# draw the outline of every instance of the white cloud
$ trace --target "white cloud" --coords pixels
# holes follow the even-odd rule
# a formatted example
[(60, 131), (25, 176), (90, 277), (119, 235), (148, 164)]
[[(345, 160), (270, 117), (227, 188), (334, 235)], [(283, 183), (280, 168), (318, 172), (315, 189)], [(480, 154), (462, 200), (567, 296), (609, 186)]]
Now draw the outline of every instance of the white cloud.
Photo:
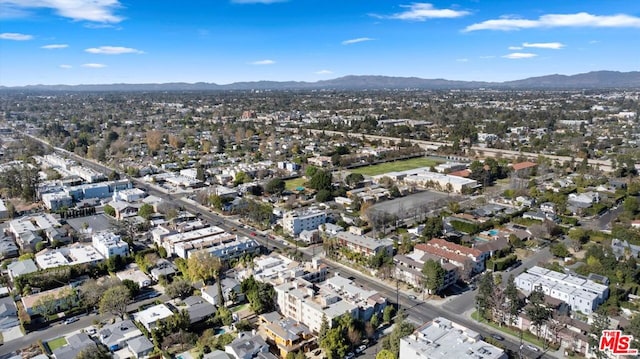
[(288, 1), (286, 0), (233, 0), (230, 2), (240, 4), (270, 4), (284, 2)]
[(86, 63), (82, 65), (82, 67), (89, 68), (103, 68), (108, 67), (104, 64), (96, 63)]
[(520, 46), (510, 46), (509, 45), (508, 50), (521, 50), (524, 48)]
[(469, 61), (469, 59), (467, 58), (460, 58), (455, 60), (458, 62), (465, 63)]
[(40, 48), (44, 49), (63, 49), (68, 47), (68, 45), (66, 44), (52, 44), (48, 45), (45, 45)]
[(503, 58), (512, 59), (521, 59), (532, 58), (537, 56), (537, 54), (531, 53), (519, 53), (515, 52), (517, 53), (512, 53), (502, 56)]
[(260, 60), (252, 62), (251, 62), (248, 64), (255, 65), (271, 65), (276, 63), (275, 61), (268, 59), (264, 59), (266, 60)]
[(373, 14), (372, 16), (380, 18), (384, 18), (414, 21), (424, 21), (428, 19), (441, 18), (456, 18), (468, 15), (471, 13), (466, 11), (447, 9), (436, 9), (431, 3), (414, 3), (410, 5), (400, 5), (408, 10), (401, 12), (386, 16)]
[(116, 55), (123, 54), (128, 54), (132, 53), (137, 54), (143, 54), (144, 52), (137, 49), (125, 47), (111, 46), (102, 46), (95, 48), (89, 48), (85, 49), (85, 52), (96, 54)]
[(496, 57), (497, 56), (491, 55), (487, 55), (485, 56), (481, 56), (478, 58), (483, 59), (492, 59)]
[(324, 69), (325, 70), (322, 70), (315, 72), (315, 74), (320, 75), (324, 75), (333, 74), (333, 71)]
[(70, 69), (73, 67), (70, 65), (66, 64), (63, 64), (59, 65), (59, 68), (64, 69)]
[(481, 30), (500, 30), (505, 31), (536, 28), (569, 27), (629, 27), (640, 28), (640, 17), (623, 14), (611, 15), (595, 15), (583, 12), (572, 14), (549, 14), (540, 16), (538, 19), (534, 20), (506, 17), (489, 20), (467, 26), (463, 31), (467, 32)]
[(125, 19), (114, 14), (115, 10), (121, 7), (119, 0), (0, 0), (0, 3), (4, 5), (11, 13), (18, 15), (22, 14), (28, 16), (24, 9), (32, 9), (43, 8), (52, 9), (60, 16), (78, 21), (88, 21), (106, 23), (118, 23)]
[(552, 49), (561, 49), (566, 46), (565, 45), (559, 42), (539, 43), (530, 43), (526, 42), (522, 44), (523, 47), (528, 48), (533, 48)]
[(21, 41), (25, 41), (33, 39), (32, 35), (17, 33), (0, 33), (0, 39), (8, 40)]
[(359, 37), (361, 38), (356, 38), (343, 41), (342, 44), (344, 45), (348, 45), (363, 42), (371, 41), (375, 40), (375, 39), (367, 37)]

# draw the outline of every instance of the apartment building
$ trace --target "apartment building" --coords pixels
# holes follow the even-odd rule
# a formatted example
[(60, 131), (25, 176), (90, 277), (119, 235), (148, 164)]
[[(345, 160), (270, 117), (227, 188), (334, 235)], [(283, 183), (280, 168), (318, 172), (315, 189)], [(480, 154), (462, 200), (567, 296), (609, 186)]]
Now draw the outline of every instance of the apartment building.
[(508, 359), (508, 355), (501, 349), (482, 340), (482, 336), (478, 333), (457, 323), (441, 317), (437, 317), (416, 330), (414, 333), (400, 340), (400, 344), (399, 359), (458, 358)]
[(460, 267), (464, 270), (469, 270), (467, 266), (471, 265), (471, 273), (482, 273), (485, 269), (485, 262), (489, 257), (490, 253), (487, 251), (482, 251), (476, 248), (467, 247), (444, 240), (444, 239), (435, 238), (426, 243), (421, 243), (416, 245), (414, 250), (419, 253), (424, 254), (430, 254), (439, 258), (443, 258), (448, 262)]
[(293, 236), (298, 236), (303, 231), (308, 231), (318, 229), (318, 227), (326, 222), (326, 213), (315, 208), (311, 208), (305, 211), (292, 211), (285, 214), (283, 218), (283, 228), (285, 232)]
[(536, 287), (540, 287), (545, 294), (551, 297), (565, 302), (571, 306), (572, 310), (581, 312), (585, 314), (590, 314), (594, 312), (598, 306), (606, 301), (609, 295), (609, 290), (608, 286), (597, 283), (589, 279), (576, 275), (566, 274), (553, 271), (541, 267), (535, 266), (522, 273), (515, 278), (515, 283), (518, 289), (527, 294), (533, 291)]
[(92, 235), (92, 243), (96, 250), (106, 258), (112, 257), (116, 255), (120, 255), (122, 257), (126, 256), (129, 252), (129, 247), (128, 243), (122, 240), (120, 236), (115, 234), (111, 232), (100, 232)]
[(389, 256), (393, 255), (393, 242), (388, 239), (377, 239), (363, 235), (358, 235), (347, 232), (340, 232), (335, 236), (340, 246), (344, 246), (350, 250), (358, 253), (362, 253), (366, 256), (373, 256), (380, 252), (385, 251)]

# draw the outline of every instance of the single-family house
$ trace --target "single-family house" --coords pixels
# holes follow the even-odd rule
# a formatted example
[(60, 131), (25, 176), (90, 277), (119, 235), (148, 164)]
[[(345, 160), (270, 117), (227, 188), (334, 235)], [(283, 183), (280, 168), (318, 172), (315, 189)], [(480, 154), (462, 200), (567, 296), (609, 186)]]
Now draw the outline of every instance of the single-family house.
[(200, 296), (191, 296), (184, 299), (183, 302), (187, 307), (186, 309), (189, 315), (191, 325), (205, 320), (214, 315), (216, 309), (214, 305), (205, 300)]
[(127, 341), (127, 347), (132, 354), (137, 358), (142, 358), (147, 356), (154, 351), (154, 346), (152, 342), (147, 338), (143, 336), (140, 336)]
[(19, 276), (31, 273), (36, 272), (38, 269), (35, 263), (32, 259), (27, 259), (23, 260), (17, 261), (11, 263), (7, 266), (7, 270), (9, 275), (9, 277), (12, 281)]
[(229, 344), (225, 346), (225, 352), (235, 359), (252, 359), (262, 352), (269, 352), (269, 347), (262, 337), (254, 332), (239, 332), (238, 337)]
[(111, 351), (116, 351), (122, 349), (126, 346), (127, 341), (143, 335), (139, 328), (129, 319), (107, 325), (98, 331), (98, 338), (102, 344), (103, 344)]

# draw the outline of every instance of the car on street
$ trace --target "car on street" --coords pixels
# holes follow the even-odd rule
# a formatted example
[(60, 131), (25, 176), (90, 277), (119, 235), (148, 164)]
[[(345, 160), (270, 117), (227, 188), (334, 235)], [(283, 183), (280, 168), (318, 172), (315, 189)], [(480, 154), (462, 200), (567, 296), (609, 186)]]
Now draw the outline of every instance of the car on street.
[(538, 352), (539, 350), (536, 346), (529, 344), (527, 344), (526, 347), (528, 349), (535, 352)]
[(504, 337), (498, 334), (494, 334), (496, 333), (492, 334), (491, 333), (491, 337), (496, 340), (501, 341), (505, 340), (504, 339)]
[(77, 317), (70, 317), (72, 318), (68, 318), (64, 320), (64, 323), (65, 325), (70, 324), (79, 320)]
[(366, 345), (361, 345), (356, 349), (356, 353), (361, 353), (365, 351), (367, 347)]
[(418, 298), (414, 295), (409, 295), (409, 297), (411, 300), (415, 300)]
[(355, 357), (355, 354), (353, 352), (349, 352), (346, 356), (345, 359), (351, 359)]

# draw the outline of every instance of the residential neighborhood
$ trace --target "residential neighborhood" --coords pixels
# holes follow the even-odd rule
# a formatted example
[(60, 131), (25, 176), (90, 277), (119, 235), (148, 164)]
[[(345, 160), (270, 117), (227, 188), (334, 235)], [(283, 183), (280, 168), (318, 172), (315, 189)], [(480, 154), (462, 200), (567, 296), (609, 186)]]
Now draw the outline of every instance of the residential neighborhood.
[[(399, 359), (440, 357), (499, 358), (614, 357), (598, 347), (602, 330), (619, 330), (634, 337), (630, 348), (640, 348), (640, 267), (640, 205), (638, 91), (604, 91), (600, 92), (530, 92), (438, 91), (314, 93), (175, 93), (60, 93), (46, 97), (3, 93), (0, 139), (0, 255), (2, 259), (0, 322), (2, 358), (84, 358), (101, 356), (122, 358), (260, 358)], [(262, 104), (269, 97), (289, 99), (288, 106)]]

